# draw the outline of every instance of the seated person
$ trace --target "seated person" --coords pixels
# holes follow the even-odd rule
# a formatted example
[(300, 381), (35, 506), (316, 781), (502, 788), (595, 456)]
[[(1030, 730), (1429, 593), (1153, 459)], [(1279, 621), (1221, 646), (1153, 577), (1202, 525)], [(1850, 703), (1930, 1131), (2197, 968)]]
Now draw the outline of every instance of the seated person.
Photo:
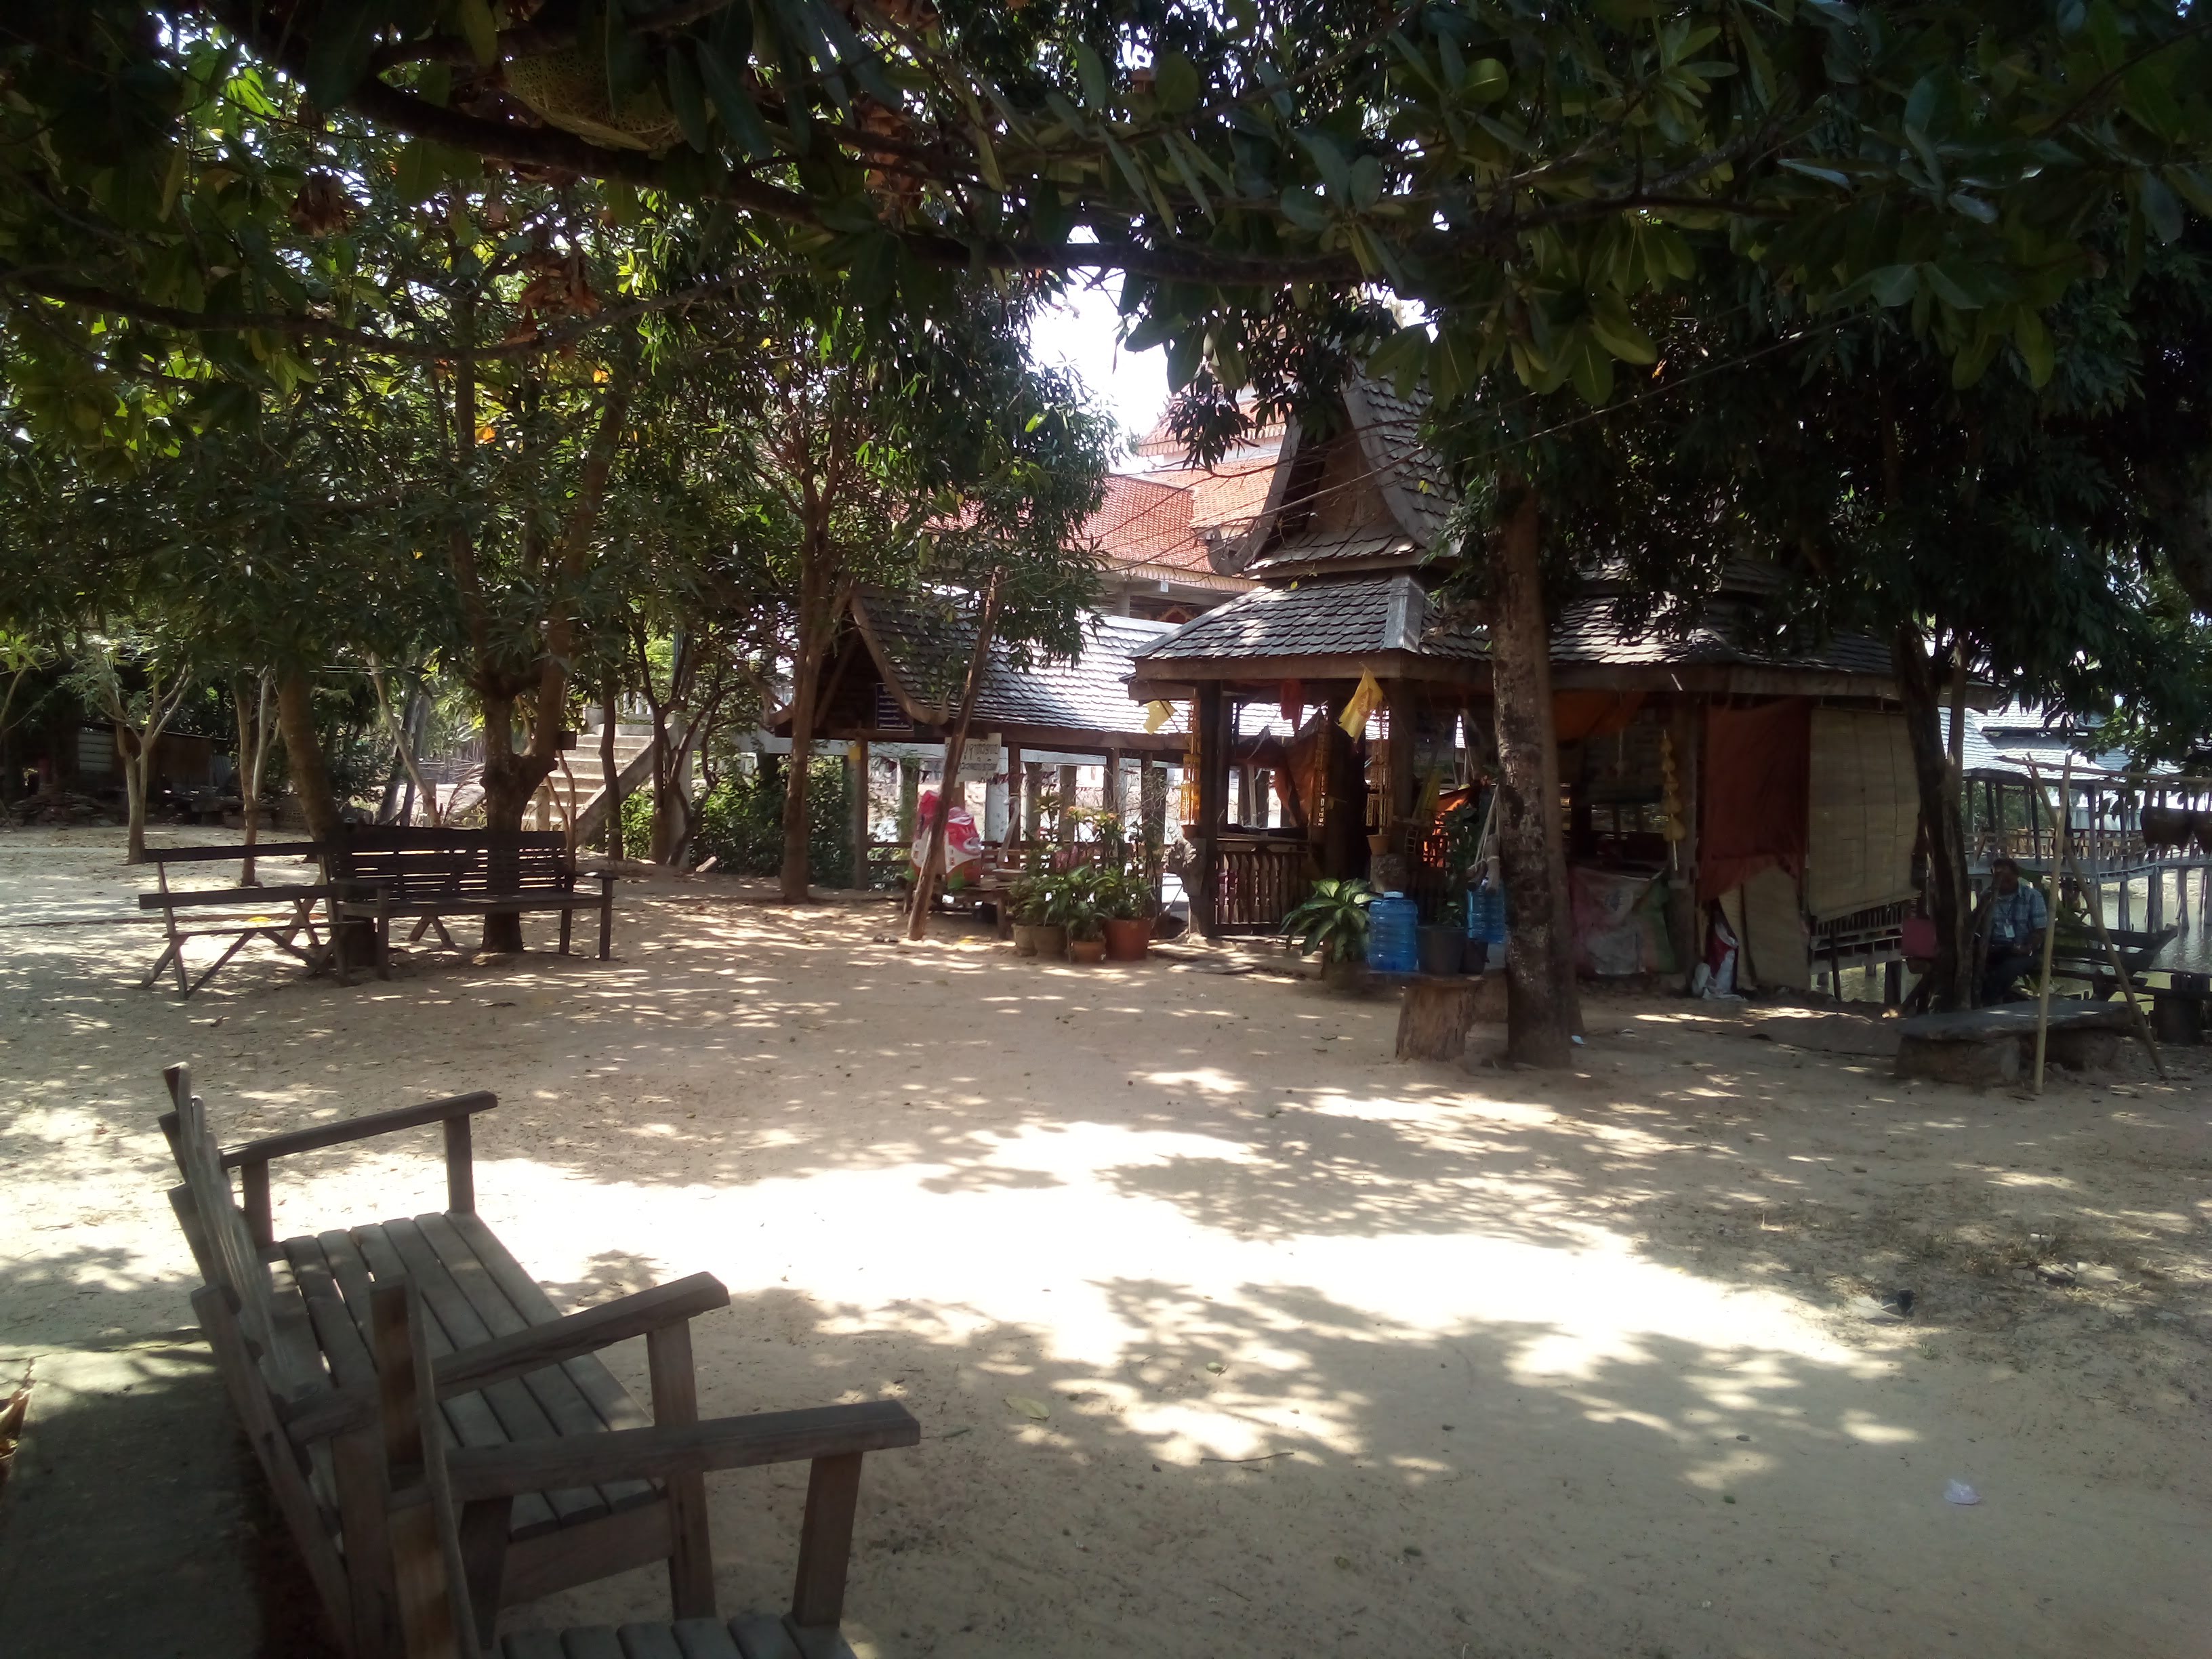
[(2044, 931), (2049, 927), (2048, 908), (2044, 895), (2032, 885), (2021, 883), (2019, 866), (2009, 858), (2001, 858), (1991, 866), (1996, 889), (1986, 914), (1987, 953), (1980, 999), (1984, 1006), (2011, 1000), (2014, 983), (2023, 975), (2039, 971)]

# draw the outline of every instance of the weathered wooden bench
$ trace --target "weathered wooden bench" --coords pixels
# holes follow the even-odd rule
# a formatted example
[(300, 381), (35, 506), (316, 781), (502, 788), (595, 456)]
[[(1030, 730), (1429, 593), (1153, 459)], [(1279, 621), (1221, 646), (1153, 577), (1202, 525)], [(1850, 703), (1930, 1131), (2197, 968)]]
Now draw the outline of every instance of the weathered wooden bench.
[[(210, 846), (149, 849), (145, 857), (156, 872), (157, 890), (138, 896), (139, 908), (161, 911), (167, 937), (164, 948), (142, 982), (142, 988), (153, 987), (166, 969), (173, 969), (179, 993), (186, 997), (203, 987), (252, 939), (264, 939), (301, 960), (312, 974), (331, 967), (344, 983), (345, 965), (339, 952), (315, 930), (315, 906), (325, 906), (334, 940), (342, 891), (331, 882), (212, 888), (173, 888), (168, 875), (173, 866), (292, 857), (314, 856), (320, 849), (313, 842), (271, 842), (254, 846)], [(198, 938), (227, 938), (230, 943), (197, 977), (189, 979), (184, 958), (185, 944)], [(304, 949), (294, 941), (303, 931), (308, 942)]]
[(562, 834), (344, 824), (322, 847), (325, 879), (336, 884), (373, 884), (373, 890), (341, 901), (341, 915), (372, 922), (377, 929), (380, 966), (388, 955), (390, 921), (414, 918), (410, 944), (434, 928), (448, 950), (459, 948), (443, 924), (447, 916), (557, 913), (560, 917), (559, 949), (569, 951), (573, 916), (579, 909), (599, 911), (598, 958), (610, 957), (615, 877), (602, 872), (598, 892), (579, 890), (579, 874)]
[(467, 1569), (470, 1513), (544, 1479), (544, 1467), (531, 1447), (448, 1451), (433, 1401), (437, 1377), (428, 1358), (433, 1322), (416, 1286), (404, 1280), (371, 1291), (374, 1361), (380, 1381), (376, 1412), (385, 1524), (377, 1540), (397, 1597), (406, 1659), (853, 1659), (839, 1628), (860, 1454), (845, 1449), (868, 1439), (871, 1448), (914, 1443), (914, 1420), (893, 1402), (714, 1421), (681, 1429), (647, 1428), (561, 1449), (566, 1472), (580, 1477), (642, 1473), (672, 1478), (811, 1456), (813, 1462), (791, 1613), (721, 1620), (712, 1612), (678, 1615), (674, 1622), (514, 1632), (495, 1645), (471, 1610), (473, 1588)]
[[(563, 1316), (475, 1213), (471, 1121), (498, 1103), (491, 1094), (467, 1095), (261, 1139), (222, 1152), (183, 1066), (167, 1073), (174, 1109), (162, 1118), (185, 1181), (169, 1194), (204, 1282), (192, 1300), (228, 1391), (334, 1627), (353, 1659), (392, 1659), (402, 1650), (380, 1467), (374, 1307), (379, 1291), (409, 1284), (424, 1308), (420, 1336), (441, 1442), (471, 1480), (459, 1517), (460, 1565), (480, 1641), (489, 1644), (499, 1608), (665, 1559), (678, 1617), (709, 1615), (714, 1603), (702, 1474), (707, 1468), (812, 1459), (796, 1617), (825, 1654), (842, 1650), (836, 1631), (862, 1454), (918, 1442), (918, 1425), (896, 1401), (698, 1422), (689, 1319), (728, 1304), (724, 1287), (704, 1273)], [(447, 1207), (440, 1212), (274, 1240), (269, 1170), (275, 1160), (436, 1123), (445, 1133)], [(645, 1337), (653, 1413), (649, 1418), (597, 1356), (598, 1350), (636, 1335)]]
[[(2101, 941), (2089, 926), (2062, 918), (2052, 941), (2052, 977), (2085, 983), (2098, 1000), (2109, 1000), (2119, 993), (2121, 981)], [(2144, 971), (2179, 930), (2169, 926), (2156, 931), (2106, 928), (2130, 985), (2140, 992), (2144, 988)]]
[[(1901, 1023), (1895, 1075), (1979, 1086), (2014, 1083), (2031, 1067), (2038, 1017), (2037, 1003), (2025, 1001), (1913, 1017)], [(2124, 1003), (2060, 998), (2051, 1002), (2045, 1053), (2049, 1062), (2073, 1071), (2111, 1065), (2121, 1037), (2130, 1030), (2131, 1018)]]

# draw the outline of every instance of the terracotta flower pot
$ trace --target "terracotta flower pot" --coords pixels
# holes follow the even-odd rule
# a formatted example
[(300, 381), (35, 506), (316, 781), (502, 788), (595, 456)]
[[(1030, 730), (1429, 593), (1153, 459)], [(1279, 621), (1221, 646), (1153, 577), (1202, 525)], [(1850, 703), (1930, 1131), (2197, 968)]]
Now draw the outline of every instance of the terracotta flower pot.
[(1104, 924), (1106, 959), (1117, 962), (1133, 962), (1146, 959), (1152, 931), (1152, 921), (1148, 918), (1116, 919), (1107, 920)]
[(1061, 960), (1066, 956), (1067, 942), (1065, 927), (1039, 924), (1031, 927), (1036, 956), (1043, 960)]
[(1016, 953), (1019, 957), (1034, 957), (1037, 954), (1036, 929), (1034, 925), (1016, 921), (1012, 924), (1012, 935)]
[(1107, 943), (1103, 938), (1089, 939), (1071, 939), (1066, 946), (1069, 960), (1079, 963), (1097, 963), (1104, 961), (1107, 952)]

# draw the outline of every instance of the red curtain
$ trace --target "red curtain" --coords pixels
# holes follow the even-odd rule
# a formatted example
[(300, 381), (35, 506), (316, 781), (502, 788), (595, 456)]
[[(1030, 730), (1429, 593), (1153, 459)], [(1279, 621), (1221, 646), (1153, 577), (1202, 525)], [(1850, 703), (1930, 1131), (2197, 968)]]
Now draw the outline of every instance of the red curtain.
[(1809, 701), (1786, 698), (1747, 708), (1708, 707), (1700, 781), (1700, 833), (1698, 854), (1698, 896), (1701, 902), (1719, 896), (1771, 865), (1802, 878), (1809, 822)]

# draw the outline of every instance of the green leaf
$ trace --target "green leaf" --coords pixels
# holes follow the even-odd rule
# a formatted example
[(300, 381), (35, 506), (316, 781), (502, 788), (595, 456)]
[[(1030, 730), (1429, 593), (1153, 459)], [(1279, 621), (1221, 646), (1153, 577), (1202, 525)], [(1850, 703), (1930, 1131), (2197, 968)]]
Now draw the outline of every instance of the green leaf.
[(1794, 158), (1784, 157), (1779, 162), (1783, 167), (1808, 177), (1844, 187), (1849, 187), (1850, 181), (1848, 176), (1834, 169)]
[(1350, 166), (1343, 152), (1332, 137), (1310, 128), (1298, 135), (1314, 161), (1330, 198), (1340, 203), (1348, 202), (1352, 195)]
[(1168, 341), (1166, 358), (1168, 382), (1172, 392), (1180, 392), (1191, 384), (1203, 360), (1204, 333), (1194, 328)]
[(2051, 338), (2039, 313), (2023, 307), (2014, 325), (2014, 342), (2029, 371), (2032, 385), (2039, 389), (2048, 382), (2054, 370), (2055, 353)]
[(1593, 341), (1584, 341), (1575, 352), (1571, 370), (1573, 384), (1585, 402), (1598, 408), (1610, 403), (1613, 382), (1613, 358)]
[(2166, 181), (2155, 173), (2147, 172), (2140, 175), (2139, 197), (2141, 209), (2152, 230), (2162, 244), (2172, 245), (2183, 235), (2184, 223), (2180, 204)]
[(1367, 359), (1366, 372), (1375, 378), (1389, 380), (1401, 398), (1412, 395), (1429, 356), (1430, 338), (1426, 329), (1417, 325), (1401, 327), (1376, 347)]
[(368, 72), (378, 31), (386, 21), (386, 5), (363, 0), (359, 3), (331, 8), (319, 15), (317, 21), (323, 25), (313, 32), (306, 52), (304, 68), (305, 89), (312, 102), (326, 110), (337, 108)]
[(1492, 103), (1505, 98), (1510, 89), (1510, 80), (1505, 65), (1497, 58), (1485, 58), (1469, 66), (1464, 89), (1479, 102)]
[(752, 160), (766, 160), (774, 155), (776, 148), (757, 110), (733, 71), (710, 44), (702, 41), (697, 47), (698, 64), (707, 93), (711, 96), (726, 131)]
[(1155, 61), (1155, 90), (1161, 109), (1168, 114), (1181, 114), (1198, 105), (1203, 85), (1196, 67), (1188, 57), (1176, 51), (1161, 54)]
[(691, 149), (704, 153), (710, 144), (707, 110), (697, 68), (685, 45), (680, 41), (672, 47), (667, 56), (666, 79), (670, 106)]
[(1109, 84), (1104, 66), (1097, 51), (1087, 43), (1079, 42), (1074, 48), (1078, 76), (1085, 105), (1094, 112), (1104, 111), (1108, 102)]
[(497, 25), (488, 0), (454, 0), (454, 10), (459, 27), (467, 41), (472, 56), (479, 65), (489, 66), (498, 58)]
[(1313, 191), (1303, 186), (1289, 186), (1282, 191), (1279, 203), (1284, 216), (1298, 228), (1311, 233), (1318, 233), (1326, 228), (1329, 219), (1325, 206)]
[(1919, 283), (1915, 266), (1899, 264), (1877, 269), (1867, 276), (1869, 291), (1877, 304), (1887, 308), (1908, 303), (1919, 291)]
[(402, 202), (412, 206), (429, 198), (450, 178), (464, 175), (471, 165), (482, 166), (474, 155), (429, 140), (416, 139), (404, 143), (396, 159), (396, 188)]

